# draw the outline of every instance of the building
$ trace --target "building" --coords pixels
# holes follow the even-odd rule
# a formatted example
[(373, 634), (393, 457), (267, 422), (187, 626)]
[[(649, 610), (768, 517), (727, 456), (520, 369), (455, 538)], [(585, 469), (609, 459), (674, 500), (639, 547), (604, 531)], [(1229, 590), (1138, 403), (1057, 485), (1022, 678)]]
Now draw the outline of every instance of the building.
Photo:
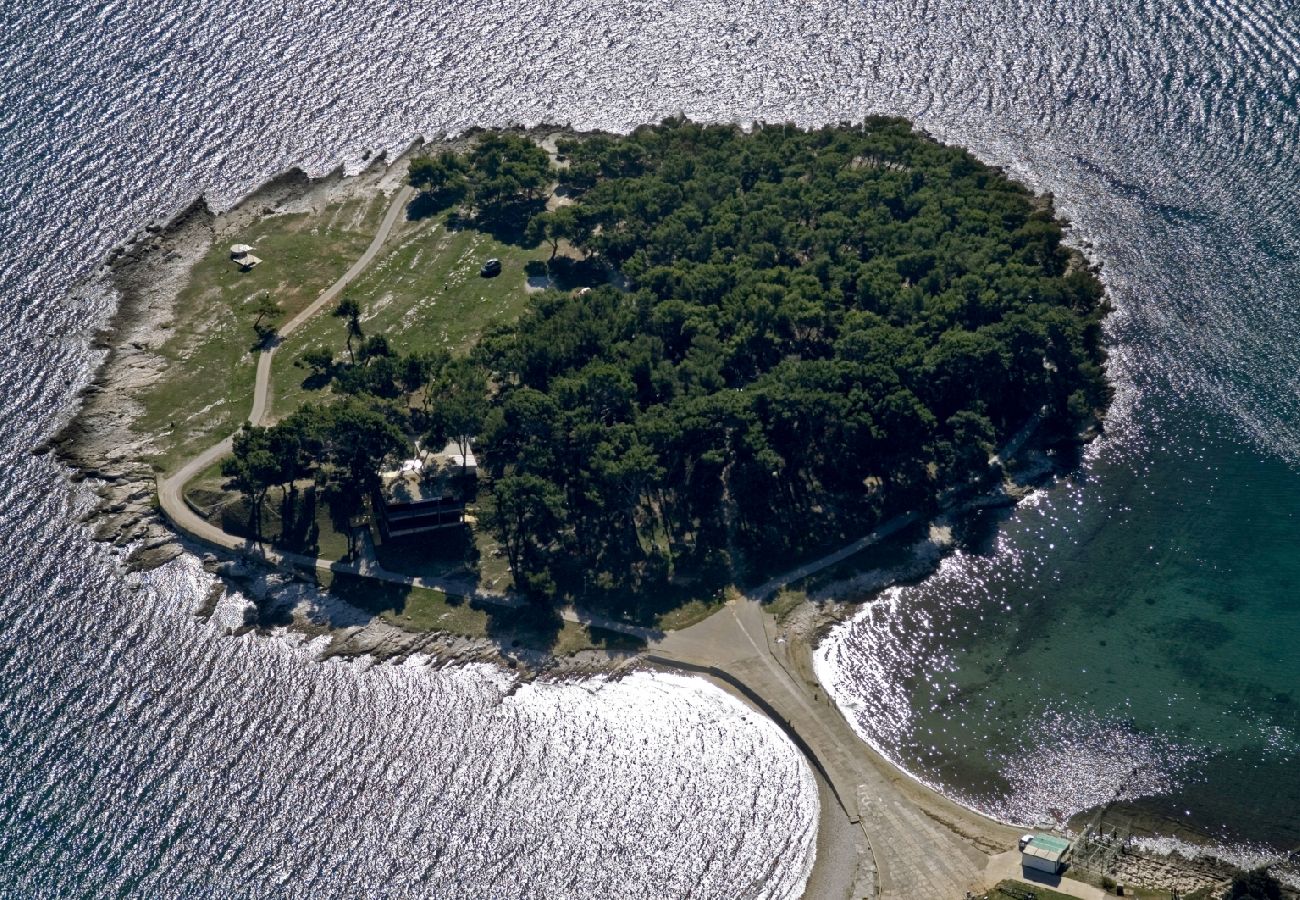
[(448, 444), (444, 450), (428, 459), (415, 458), (404, 461), (398, 469), (381, 473), (381, 496), (376, 504), (380, 529), (384, 538), (396, 538), (460, 526), (464, 521), (467, 502), (472, 498), (477, 474), (477, 461), (471, 451), (462, 456), (455, 444)]
[(1064, 858), (1072, 845), (1069, 840), (1051, 835), (1035, 834), (1026, 841), (1021, 841), (1022, 865), (1024, 869), (1044, 872), (1055, 875), (1060, 873), (1064, 865)]
[(230, 256), (240, 267), (241, 271), (249, 271), (263, 261), (259, 258), (251, 253), (252, 247), (246, 244), (235, 244), (230, 249)]

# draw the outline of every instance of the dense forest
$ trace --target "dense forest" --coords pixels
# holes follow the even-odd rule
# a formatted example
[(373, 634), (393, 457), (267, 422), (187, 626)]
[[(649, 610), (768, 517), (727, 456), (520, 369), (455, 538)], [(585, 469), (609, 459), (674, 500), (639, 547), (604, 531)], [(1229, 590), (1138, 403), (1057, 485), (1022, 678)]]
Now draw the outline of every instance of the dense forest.
[[(516, 223), (520, 240), (550, 245), (553, 288), (534, 295), (523, 318), (484, 336), (467, 360), (393, 355), (385, 344), (348, 329), (348, 358), (313, 361), (339, 392), (386, 404), (387, 418), (410, 435), (475, 433), (484, 481), (484, 519), (508, 552), (518, 586), (542, 597), (690, 582), (722, 584), (868, 529), (893, 512), (936, 507), (946, 495), (987, 479), (993, 448), (1038, 416), (1047, 434), (1070, 439), (1107, 403), (1100, 322), (1105, 310), (1100, 282), (1062, 242), (1062, 228), (1048, 204), (962, 150), (938, 144), (896, 118), (828, 128), (704, 126), (676, 119), (623, 136), (578, 136), (560, 143), (558, 167), (523, 136), (488, 134), (466, 155), (445, 153), (415, 161), (410, 174), (426, 205), (453, 206), (468, 228)], [(366, 464), (352, 460), (342, 467), (364, 482)], [(544, 202), (557, 182), (561, 206)]]

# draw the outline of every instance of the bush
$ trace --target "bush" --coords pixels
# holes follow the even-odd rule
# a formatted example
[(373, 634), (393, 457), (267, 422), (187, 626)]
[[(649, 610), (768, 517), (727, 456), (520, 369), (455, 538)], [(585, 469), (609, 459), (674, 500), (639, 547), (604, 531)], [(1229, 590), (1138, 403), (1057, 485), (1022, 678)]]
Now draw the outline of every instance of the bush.
[(1282, 896), (1280, 885), (1276, 878), (1270, 875), (1266, 869), (1262, 868), (1237, 876), (1233, 881), (1229, 889), (1223, 896), (1224, 900), (1281, 900)]

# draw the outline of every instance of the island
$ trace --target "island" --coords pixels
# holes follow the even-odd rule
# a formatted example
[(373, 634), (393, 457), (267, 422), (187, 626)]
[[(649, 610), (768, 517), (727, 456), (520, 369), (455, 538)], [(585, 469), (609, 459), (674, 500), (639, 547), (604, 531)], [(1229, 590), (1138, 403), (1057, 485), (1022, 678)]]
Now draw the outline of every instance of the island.
[(561, 135), (544, 146), (525, 133), (484, 133), (403, 160), (407, 189), (393, 203), (363, 177), (332, 204), (278, 203), (234, 218), (185, 275), (161, 352), (168, 365), (136, 393), (148, 462), (165, 475), (196, 459), (215, 434), (240, 430), (179, 487), (187, 507), (232, 536), (311, 559), (370, 559), (395, 572), (452, 579), (548, 605), (567, 604), (643, 624), (671, 627), (714, 610), (729, 588), (754, 584), (860, 537), (900, 514), (932, 516), (946, 504), (1003, 481), (996, 450), (1028, 427), (1040, 442), (1077, 441), (1108, 403), (1100, 322), (1106, 311), (1101, 284), (1079, 254), (1065, 247), (1050, 204), (961, 150), (932, 141), (900, 120), (874, 119), (855, 127), (742, 129), (672, 120), (625, 135)]
[[(822, 795), (822, 828), (810, 892), (959, 893), (980, 881), (991, 853), (1017, 859), (1015, 832), (906, 781), (855, 736), (812, 675), (810, 652), (827, 623), (853, 608), (833, 598), (869, 589), (862, 573), (915, 574), (918, 546), (943, 548), (963, 509), (1014, 503), (1026, 481), (1051, 475), (1098, 427), (1109, 400), (1101, 322), (1108, 310), (1097, 271), (1068, 245), (1051, 203), (965, 151), (936, 141), (896, 118), (825, 127), (701, 125), (678, 117), (622, 135), (547, 128), (477, 131), (375, 160), (357, 175), (286, 173), (220, 214), (202, 200), (118, 247), (101, 272), (122, 297), (117, 317), (100, 339), (106, 359), (79, 412), (52, 444), (101, 494), (95, 534), (126, 549), (126, 564), (143, 569), (170, 561), (189, 542), (211, 570), (252, 597), (242, 630), (289, 626), (330, 637), (327, 653), (498, 660), (535, 674), (664, 665), (707, 676), (779, 723), (813, 765)], [(280, 602), (280, 586), (314, 584), (320, 602)]]

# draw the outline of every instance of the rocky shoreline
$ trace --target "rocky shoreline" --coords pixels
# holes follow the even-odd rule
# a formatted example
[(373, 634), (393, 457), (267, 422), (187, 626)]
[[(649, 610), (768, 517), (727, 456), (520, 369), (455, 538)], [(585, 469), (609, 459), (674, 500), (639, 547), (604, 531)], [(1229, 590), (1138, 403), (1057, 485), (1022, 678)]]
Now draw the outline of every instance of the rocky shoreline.
[(143, 387), (164, 376), (169, 362), (158, 352), (173, 330), (177, 300), (194, 266), (218, 243), (263, 216), (318, 210), (331, 203), (394, 186), (402, 182), (407, 158), (423, 144), (418, 142), (391, 161), (381, 155), (355, 176), (339, 168), (316, 178), (296, 168), (275, 176), (225, 210), (216, 213), (202, 196), (164, 223), (150, 224), (115, 248), (93, 277), (118, 295), (118, 306), (108, 325), (93, 336), (91, 346), (105, 354), (90, 384), (81, 391), (78, 411), (53, 437), (32, 451), (38, 454), (53, 452), (69, 469), (71, 481), (93, 485), (98, 501), (82, 518), (94, 539), (119, 549), (127, 572), (149, 571), (170, 562), (188, 550), (222, 583), (196, 607), (196, 614), (210, 615), (226, 590), (252, 599), (243, 609), (242, 624), (228, 629), (232, 633), (288, 627), (308, 637), (330, 636), (330, 643), (321, 655), (397, 659), (418, 655), (436, 660), (437, 665), (491, 663), (510, 669), (524, 679), (577, 677), (621, 671), (632, 657), (628, 654), (592, 650), (556, 658), (507, 635), (496, 640), (436, 632), (409, 632), (311, 587), (291, 573), (272, 569), (230, 553), (218, 554), (176, 532), (159, 511), (156, 498), (156, 471), (146, 460), (157, 451), (156, 438), (135, 429), (141, 410), (135, 394)]
[(179, 556), (184, 545), (157, 512), (155, 501), (155, 471), (145, 460), (155, 449), (152, 436), (139, 433), (133, 426), (141, 411), (134, 392), (164, 375), (167, 362), (157, 351), (172, 330), (176, 300), (192, 268), (224, 234), (254, 217), (326, 200), (345, 180), (341, 169), (314, 180), (297, 168), (271, 179), (226, 212), (217, 215), (201, 196), (167, 222), (149, 225), (114, 249), (95, 277), (107, 284), (119, 297), (118, 307), (109, 325), (94, 336), (92, 345), (105, 354), (92, 382), (80, 393), (81, 406), (73, 418), (36, 453), (54, 451), (62, 462), (73, 470), (73, 481), (94, 481), (100, 502), (86, 518), (93, 526), (94, 539), (128, 549), (123, 565), (132, 570), (149, 570)]

